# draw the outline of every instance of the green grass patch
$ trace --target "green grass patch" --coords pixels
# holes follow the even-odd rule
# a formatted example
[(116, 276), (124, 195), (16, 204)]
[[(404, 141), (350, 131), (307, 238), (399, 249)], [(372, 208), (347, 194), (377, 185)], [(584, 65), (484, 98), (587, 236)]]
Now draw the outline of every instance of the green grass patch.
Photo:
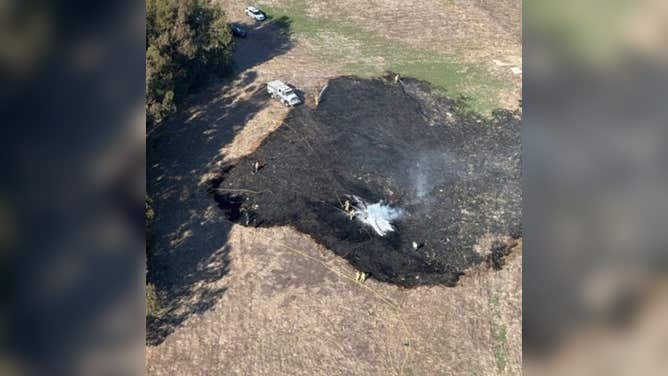
[(504, 371), (506, 367), (507, 361), (507, 354), (506, 350), (507, 344), (507, 330), (505, 325), (499, 325), (496, 335), (496, 339), (495, 354), (496, 364), (499, 371)]
[(295, 0), (285, 6), (277, 7), (266, 5), (262, 6), (270, 18), (286, 28), (299, 40), (305, 41), (313, 47), (315, 55), (324, 61), (332, 62), (341, 66), (345, 74), (352, 74), (364, 77), (376, 76), (388, 70), (429, 82), (438, 94), (454, 98), (463, 98), (472, 111), (487, 114), (498, 107), (500, 90), (509, 84), (494, 77), (482, 67), (460, 63), (456, 54), (447, 55), (430, 50), (416, 48), (402, 42), (388, 39), (380, 35), (366, 31), (348, 21), (325, 18), (313, 18), (305, 14), (303, 1)]
[(496, 362), (498, 370), (502, 372), (503, 371), (505, 370), (507, 363), (507, 354), (504, 348), (499, 346), (497, 346), (495, 353)]
[(498, 294), (493, 294), (490, 299), (490, 303), (492, 315), (492, 323), (494, 334), (494, 352), (497, 368), (499, 372), (504, 372), (508, 361), (507, 346), (507, 326), (501, 322), (501, 318), (499, 314), (499, 304), (500, 302)]
[(146, 316), (156, 317), (160, 315), (162, 311), (162, 308), (158, 294), (158, 293), (154, 285), (150, 283), (147, 283), (145, 288), (146, 296)]
[(497, 333), (497, 341), (504, 344), (507, 342), (507, 330), (505, 326), (506, 325), (501, 325)]

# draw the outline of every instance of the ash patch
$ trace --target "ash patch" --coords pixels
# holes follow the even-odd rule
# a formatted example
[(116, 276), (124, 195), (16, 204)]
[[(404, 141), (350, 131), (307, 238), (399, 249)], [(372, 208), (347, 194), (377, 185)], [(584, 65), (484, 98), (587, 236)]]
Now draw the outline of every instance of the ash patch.
[[(489, 118), (463, 111), (454, 101), (433, 95), (428, 84), (410, 79), (395, 82), (390, 78), (368, 79), (341, 77), (331, 81), (316, 109), (301, 106), (291, 110), (282, 126), (269, 136), (256, 151), (223, 172), (212, 188), (213, 196), (229, 219), (243, 225), (264, 227), (290, 225), (307, 234), (376, 279), (401, 285), (440, 284), (454, 285), (465, 271), (484, 262), (500, 268), (511, 247), (496, 242), (481, 253), (479, 240), (491, 236), (514, 238), (521, 236), (521, 148), (519, 115), (499, 109)], [(381, 217), (369, 218), (369, 206), (381, 202), (383, 210), (392, 209), (390, 215), (374, 205), (372, 215)]]

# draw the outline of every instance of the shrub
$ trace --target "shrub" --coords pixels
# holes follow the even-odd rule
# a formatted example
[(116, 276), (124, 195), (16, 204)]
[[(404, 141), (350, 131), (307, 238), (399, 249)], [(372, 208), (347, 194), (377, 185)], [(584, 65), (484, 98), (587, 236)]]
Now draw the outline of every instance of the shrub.
[(157, 291), (154, 285), (150, 283), (146, 283), (146, 317), (155, 317), (159, 316), (161, 309), (162, 309)]

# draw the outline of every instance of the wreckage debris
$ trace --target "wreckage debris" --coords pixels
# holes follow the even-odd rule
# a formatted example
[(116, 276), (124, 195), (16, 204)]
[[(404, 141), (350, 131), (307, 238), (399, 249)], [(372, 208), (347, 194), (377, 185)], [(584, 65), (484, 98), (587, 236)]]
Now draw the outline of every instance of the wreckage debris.
[(353, 216), (366, 225), (370, 227), (381, 237), (395, 230), (391, 223), (400, 217), (402, 213), (401, 209), (394, 208), (386, 204), (382, 201), (373, 204), (369, 204), (364, 200), (354, 195), (350, 197), (355, 201), (352, 207)]

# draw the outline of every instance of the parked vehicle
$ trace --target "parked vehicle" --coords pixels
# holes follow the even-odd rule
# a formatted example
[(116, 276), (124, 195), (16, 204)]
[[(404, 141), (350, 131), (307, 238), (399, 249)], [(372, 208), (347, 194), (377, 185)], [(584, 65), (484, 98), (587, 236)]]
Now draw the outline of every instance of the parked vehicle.
[(263, 21), (266, 19), (266, 15), (260, 10), (258, 8), (251, 6), (247, 6), (249, 7), (245, 8), (245, 13), (251, 18), (257, 21)]
[(237, 25), (231, 24), (230, 27), (232, 34), (237, 37), (245, 38), (247, 35), (247, 31), (242, 27)]
[(292, 88), (281, 81), (275, 80), (267, 83), (267, 90), (272, 98), (278, 98), (280, 102), (287, 106), (294, 106), (302, 103), (298, 95), (294, 92)]

